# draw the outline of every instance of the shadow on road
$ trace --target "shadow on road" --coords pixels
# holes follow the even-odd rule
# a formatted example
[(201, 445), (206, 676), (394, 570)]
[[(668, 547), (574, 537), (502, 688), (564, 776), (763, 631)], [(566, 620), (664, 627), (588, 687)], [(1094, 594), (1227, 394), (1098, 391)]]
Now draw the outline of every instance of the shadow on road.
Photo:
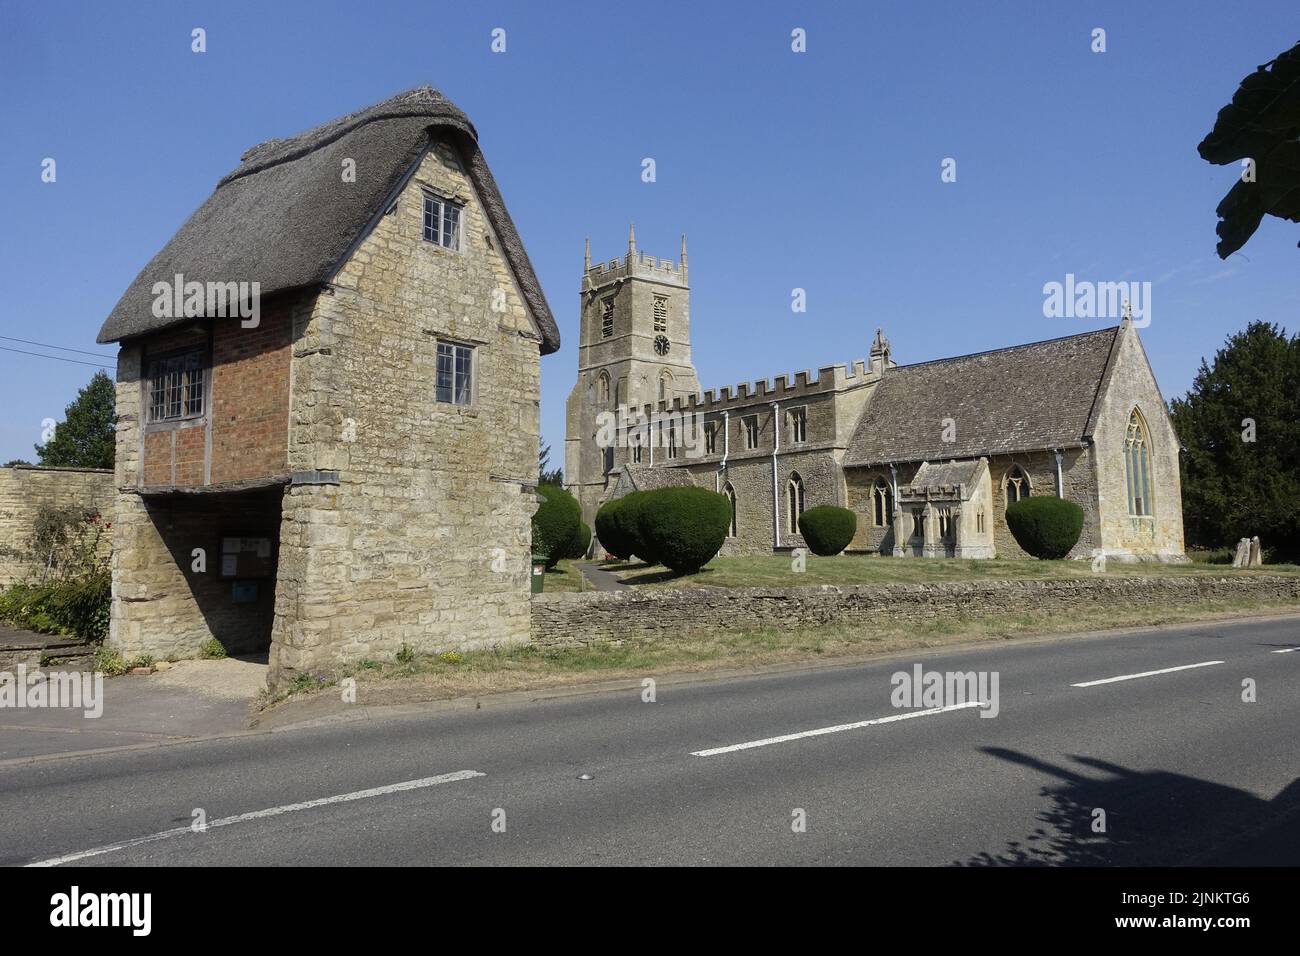
[[(1061, 782), (1042, 789), (1046, 802), (1038, 816), (1039, 825), (1022, 840), (1010, 842), (1004, 850), (953, 862), (958, 866), (1182, 866), (1294, 866), (1300, 864), (1300, 777), (1271, 800), (1261, 799), (1245, 790), (1165, 771), (1136, 771), (1105, 761), (1083, 756), (1071, 756), (1072, 762), (1105, 775), (1097, 778), (1010, 749), (987, 747), (985, 753), (1051, 775)], [(1093, 832), (1097, 809), (1105, 812), (1105, 832)]]

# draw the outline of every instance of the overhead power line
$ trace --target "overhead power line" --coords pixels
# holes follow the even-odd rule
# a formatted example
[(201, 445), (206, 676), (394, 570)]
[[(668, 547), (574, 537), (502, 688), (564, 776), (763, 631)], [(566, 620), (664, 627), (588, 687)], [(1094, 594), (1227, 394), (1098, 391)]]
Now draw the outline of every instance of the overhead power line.
[(0, 346), (0, 350), (59, 361), (111, 370), (112, 366), (106, 364), (86, 362), (80, 360), (50, 355), (11, 348), (4, 346)]
[(30, 345), (88, 355), (112, 361), (113, 357), (102, 352), (89, 351), (60, 346), (12, 337), (3, 335), (0, 335), (0, 340), (12, 341)]

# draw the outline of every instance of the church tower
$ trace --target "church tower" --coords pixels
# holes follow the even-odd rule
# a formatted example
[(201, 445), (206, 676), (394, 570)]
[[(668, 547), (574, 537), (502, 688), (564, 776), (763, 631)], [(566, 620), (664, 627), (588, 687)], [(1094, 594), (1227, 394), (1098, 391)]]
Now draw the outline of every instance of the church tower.
[(620, 404), (633, 409), (701, 391), (690, 350), (689, 297), (686, 237), (682, 236), (680, 263), (653, 258), (637, 250), (634, 225), (630, 229), (625, 257), (593, 264), (587, 242), (580, 300), (580, 325), (577, 379), (566, 404), (565, 485), (583, 505), (583, 520), (591, 524), (606, 487), (609, 473), (629, 460), (627, 448), (600, 448), (597, 443), (601, 412), (617, 413)]

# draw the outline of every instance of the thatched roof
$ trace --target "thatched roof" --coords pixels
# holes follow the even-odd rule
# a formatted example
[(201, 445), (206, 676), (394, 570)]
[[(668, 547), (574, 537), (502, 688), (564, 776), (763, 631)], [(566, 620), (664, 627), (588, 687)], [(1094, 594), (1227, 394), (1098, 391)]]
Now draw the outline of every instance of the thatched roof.
[[(96, 341), (106, 343), (157, 331), (193, 319), (157, 318), (152, 313), (152, 285), (158, 281), (172, 281), (177, 273), (202, 281), (258, 281), (263, 297), (329, 282), (429, 145), (431, 133), (453, 139), (543, 339), (542, 353), (554, 352), (560, 346), (558, 329), (521, 240), (477, 142), (476, 131), (466, 116), (440, 93), (425, 85), (286, 139), (273, 139), (244, 152), (240, 165), (218, 183), (216, 190), (137, 276), (105, 322)], [(341, 173), (344, 158), (355, 160), (356, 182), (344, 182)]]
[[(1112, 328), (993, 351), (886, 369), (861, 417), (845, 458), (845, 465), (870, 465), (923, 461), (939, 461), (1082, 445), (1091, 434), (1094, 404), (1106, 377), (1120, 329)], [(944, 442), (946, 419), (953, 421), (955, 441)]]

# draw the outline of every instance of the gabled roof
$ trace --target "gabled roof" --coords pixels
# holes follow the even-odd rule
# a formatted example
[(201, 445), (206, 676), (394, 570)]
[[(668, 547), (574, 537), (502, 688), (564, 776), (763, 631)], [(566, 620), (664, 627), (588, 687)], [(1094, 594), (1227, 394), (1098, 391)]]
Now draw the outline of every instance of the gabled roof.
[[(975, 457), (1082, 445), (1091, 435), (1093, 406), (1108, 374), (1120, 326), (1026, 345), (886, 369), (859, 421), (845, 457), (845, 465), (868, 465)], [(955, 441), (945, 442), (945, 421), (951, 418)]]
[(920, 494), (928, 490), (966, 485), (972, 488), (982, 468), (987, 468), (987, 460), (983, 457), (976, 459), (968, 459), (960, 461), (936, 462), (926, 462), (917, 472), (904, 488), (905, 492)]
[(664, 464), (655, 466), (626, 464), (622, 469), (633, 490), (643, 491), (669, 487), (689, 487), (695, 485), (688, 470), (683, 467)]
[[(262, 296), (327, 283), (396, 192), (428, 146), (432, 132), (453, 138), (543, 339), (541, 352), (553, 353), (560, 345), (557, 327), (526, 252), (478, 144), (475, 129), (466, 116), (440, 93), (425, 85), (286, 139), (273, 139), (244, 152), (240, 165), (223, 178), (212, 194), (132, 282), (103, 325), (96, 341), (105, 344), (193, 320), (154, 317), (152, 285), (183, 273), (187, 281), (259, 282)], [(355, 160), (356, 182), (343, 182), (343, 159)]]

